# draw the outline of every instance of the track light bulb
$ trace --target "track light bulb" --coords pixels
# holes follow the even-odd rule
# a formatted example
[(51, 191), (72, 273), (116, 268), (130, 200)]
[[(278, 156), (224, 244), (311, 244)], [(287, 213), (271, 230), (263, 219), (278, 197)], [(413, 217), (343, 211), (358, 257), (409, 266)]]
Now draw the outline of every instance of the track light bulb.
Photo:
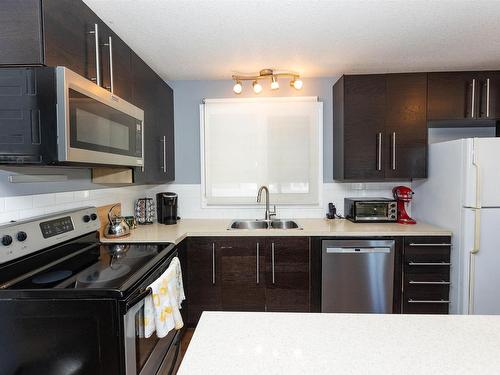
[(302, 79), (301, 81), (299, 78), (294, 79), (291, 83), (291, 84), (294, 88), (298, 90), (302, 89), (303, 85)]
[(256, 81), (254, 81), (252, 87), (253, 85), (253, 89), (256, 94), (260, 94), (258, 93), (262, 92), (262, 86)]
[(242, 85), (240, 81), (237, 81), (235, 85), (234, 84), (233, 89), (234, 93), (239, 94), (242, 92)]
[(279, 84), (276, 77), (274, 76), (272, 77), (271, 88), (272, 90), (276, 90), (279, 89)]

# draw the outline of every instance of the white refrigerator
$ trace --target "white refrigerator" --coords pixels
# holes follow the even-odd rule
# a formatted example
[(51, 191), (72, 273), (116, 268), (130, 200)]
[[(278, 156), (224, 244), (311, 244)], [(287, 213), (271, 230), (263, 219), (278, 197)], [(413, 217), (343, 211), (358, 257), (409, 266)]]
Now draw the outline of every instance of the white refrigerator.
[(450, 313), (469, 314), (500, 314), (500, 138), (470, 138), (429, 145), (429, 157), (428, 180), (414, 180), (412, 187), (415, 193), (412, 203), (412, 214), (417, 219), (446, 228), (452, 231), (450, 306)]

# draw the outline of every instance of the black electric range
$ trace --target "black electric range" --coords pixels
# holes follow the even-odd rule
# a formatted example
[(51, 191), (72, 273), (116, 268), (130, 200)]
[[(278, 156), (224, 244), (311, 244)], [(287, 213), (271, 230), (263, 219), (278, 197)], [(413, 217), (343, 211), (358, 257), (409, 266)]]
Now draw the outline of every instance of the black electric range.
[(0, 374), (38, 374), (42, 373), (59, 374), (152, 374), (174, 368), (178, 353), (180, 336), (176, 331), (161, 339), (154, 335), (149, 338), (141, 337), (139, 327), (144, 299), (150, 292), (148, 286), (165, 271), (173, 258), (178, 255), (174, 244), (140, 244), (136, 243), (100, 244), (97, 231), (100, 225), (95, 207), (87, 207), (80, 209), (67, 211), (0, 226), (0, 331), (5, 332), (0, 340), (4, 347), (10, 347), (10, 356), (0, 355)]

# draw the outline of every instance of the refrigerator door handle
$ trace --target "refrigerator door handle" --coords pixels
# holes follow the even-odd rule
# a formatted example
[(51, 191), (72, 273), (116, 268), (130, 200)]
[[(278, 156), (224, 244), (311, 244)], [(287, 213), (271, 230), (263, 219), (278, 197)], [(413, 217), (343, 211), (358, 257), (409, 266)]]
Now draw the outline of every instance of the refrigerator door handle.
[(476, 179), (476, 203), (474, 209), (475, 216), (474, 237), (474, 245), (472, 251), (471, 249), (471, 254), (477, 254), (480, 249), (480, 220), (481, 198), (481, 188), (482, 190), (481, 181), (481, 175), (480, 166), (477, 160), (477, 154), (476, 139), (474, 139), (473, 144), (473, 148), (474, 152), (472, 160), (472, 164), (474, 165), (476, 173), (475, 175)]

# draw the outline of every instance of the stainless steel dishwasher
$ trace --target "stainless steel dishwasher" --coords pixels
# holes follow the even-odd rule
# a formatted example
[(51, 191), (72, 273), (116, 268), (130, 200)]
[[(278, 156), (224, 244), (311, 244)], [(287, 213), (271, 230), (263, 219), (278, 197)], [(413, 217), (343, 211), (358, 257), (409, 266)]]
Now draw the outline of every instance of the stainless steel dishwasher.
[(395, 240), (322, 240), (322, 291), (321, 312), (362, 313), (391, 313), (393, 302), (394, 274), (394, 262)]

